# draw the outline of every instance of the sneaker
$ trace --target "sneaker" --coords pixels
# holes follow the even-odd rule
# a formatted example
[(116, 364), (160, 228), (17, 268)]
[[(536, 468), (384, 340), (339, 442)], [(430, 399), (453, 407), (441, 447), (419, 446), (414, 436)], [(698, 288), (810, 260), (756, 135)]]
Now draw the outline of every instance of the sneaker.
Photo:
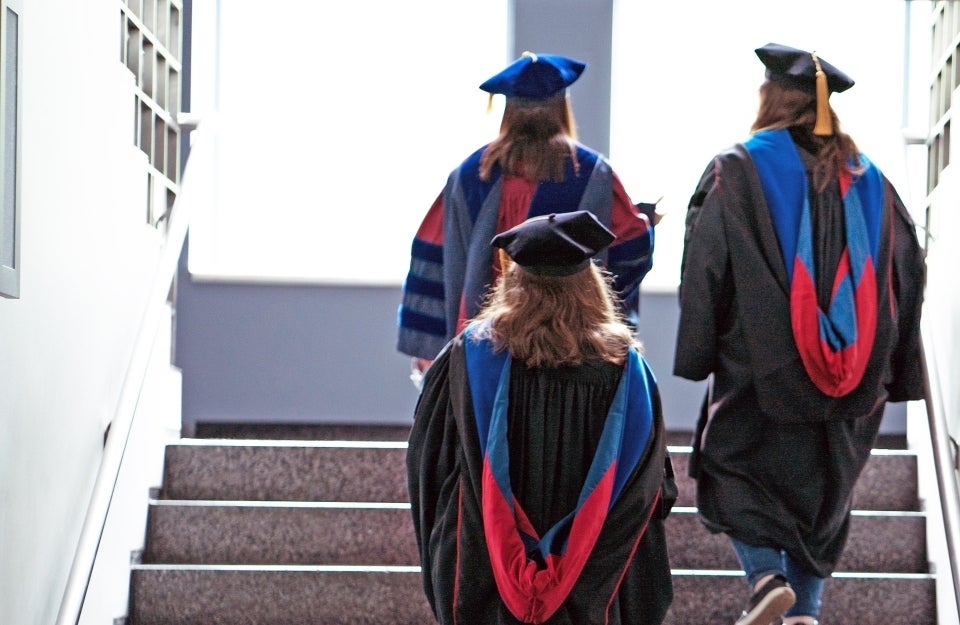
[(789, 586), (785, 578), (780, 575), (776, 575), (767, 582), (750, 597), (747, 607), (734, 625), (769, 625), (777, 619), (795, 603), (796, 599), (795, 593)]

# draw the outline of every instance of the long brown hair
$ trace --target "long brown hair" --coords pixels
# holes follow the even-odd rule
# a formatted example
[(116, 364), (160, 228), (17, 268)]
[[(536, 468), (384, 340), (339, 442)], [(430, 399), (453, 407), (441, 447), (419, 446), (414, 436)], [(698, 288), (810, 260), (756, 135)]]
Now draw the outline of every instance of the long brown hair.
[(484, 306), (473, 321), (477, 338), (490, 338), (497, 352), (505, 349), (528, 366), (553, 368), (563, 365), (577, 365), (584, 361), (597, 359), (622, 364), (630, 347), (641, 347), (622, 318), (611, 283), (612, 276), (594, 264), (571, 276), (544, 276), (532, 274), (504, 257), (506, 269), (488, 295)]
[(480, 178), (488, 181), (494, 165), (499, 164), (507, 175), (521, 176), (534, 181), (548, 180), (561, 182), (564, 178), (564, 165), (567, 157), (573, 157), (576, 169), (575, 149), (576, 133), (573, 113), (565, 91), (544, 100), (513, 98), (507, 99), (498, 137), (488, 145), (480, 161)]
[(777, 81), (768, 80), (761, 85), (759, 110), (751, 129), (752, 132), (788, 128), (798, 143), (816, 156), (817, 165), (814, 170), (814, 183), (818, 191), (823, 191), (831, 180), (836, 180), (844, 168), (856, 174), (860, 170), (859, 150), (851, 137), (840, 129), (839, 120), (833, 108), (829, 107), (834, 133), (828, 136), (818, 136), (813, 133), (816, 117), (816, 95), (784, 85)]

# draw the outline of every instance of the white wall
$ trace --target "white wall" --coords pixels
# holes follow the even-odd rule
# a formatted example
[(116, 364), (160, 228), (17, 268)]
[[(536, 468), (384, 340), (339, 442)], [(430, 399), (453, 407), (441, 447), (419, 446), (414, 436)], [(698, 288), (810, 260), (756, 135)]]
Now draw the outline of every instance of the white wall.
[(136, 331), (162, 237), (146, 224), (146, 158), (133, 144), (133, 78), (121, 64), (118, 0), (49, 0), (22, 3), (22, 71), (21, 298), (0, 300), (0, 568), (0, 624), (51, 624), (55, 619), (102, 451), (104, 428), (111, 419)]
[(442, 188), (451, 169), (496, 134), (502, 111), (502, 98), (488, 114), (486, 93), (477, 88), (487, 77), (501, 70), (508, 61), (507, 0), (321, 2), (275, 0), (268, 5), (256, 0), (230, 0), (221, 2), (219, 69), (214, 67), (216, 50), (203, 43), (213, 37), (216, 24), (208, 6), (196, 6), (195, 34), (193, 111), (202, 117), (213, 108), (209, 86), (201, 82), (201, 76), (219, 75), (220, 146), (219, 203), (196, 219), (191, 230), (190, 270), (197, 274), (247, 278), (399, 285), (408, 270), (410, 243), (420, 221)]
[(166, 445), (177, 442), (180, 437), (180, 412), (182, 378), (178, 371), (170, 367), (171, 335), (162, 328), (158, 332), (141, 394), (136, 417), (131, 428), (119, 477), (116, 484), (97, 557), (84, 600), (78, 625), (110, 625), (117, 617), (127, 615), (131, 575), (131, 552), (143, 550), (149, 506), (150, 490), (162, 484), (163, 462)]
[[(930, 370), (932, 393), (931, 399), (934, 410), (941, 411), (946, 421), (947, 434), (953, 441), (960, 440), (960, 385), (956, 384), (960, 363), (960, 333), (956, 324), (960, 316), (960, 290), (957, 279), (957, 268), (960, 264), (960, 221), (956, 198), (960, 196), (960, 176), (954, 163), (941, 172), (940, 184), (931, 196), (930, 236), (927, 251), (927, 278), (923, 324), (927, 359), (932, 365)], [(943, 534), (943, 509), (932, 457), (921, 454), (919, 463), (920, 495), (926, 512), (929, 541), (928, 554), (937, 578), (938, 624), (958, 623), (958, 607), (955, 597), (946, 540)], [(930, 431), (926, 412), (919, 406), (908, 420), (908, 436), (912, 445), (922, 449), (930, 442)], [(952, 154), (958, 154), (954, 138)]]
[[(678, 282), (686, 206), (697, 182), (713, 154), (747, 137), (757, 109), (759, 88), (764, 79), (764, 67), (755, 54), (755, 48), (774, 42), (813, 51), (852, 77), (856, 83), (850, 90), (830, 97), (844, 128), (909, 201), (902, 134), (904, 94), (903, 72), (905, 6), (921, 4), (928, 19), (929, 4), (893, 0), (690, 0), (686, 2), (641, 2), (618, 0), (615, 5), (612, 130), (610, 155), (629, 192), (649, 201), (663, 197), (659, 208), (667, 214), (658, 227), (654, 267), (644, 282), (644, 288), (674, 290)], [(918, 199), (922, 201), (924, 188), (919, 189)]]

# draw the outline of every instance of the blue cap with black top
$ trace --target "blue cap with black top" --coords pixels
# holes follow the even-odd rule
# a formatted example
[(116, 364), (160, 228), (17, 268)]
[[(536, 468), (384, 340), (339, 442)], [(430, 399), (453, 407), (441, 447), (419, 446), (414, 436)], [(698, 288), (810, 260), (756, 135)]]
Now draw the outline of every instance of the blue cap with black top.
[(480, 85), (480, 89), (491, 94), (502, 94), (509, 98), (546, 99), (562, 92), (579, 78), (586, 67), (586, 63), (570, 58), (553, 54), (537, 54), (527, 51), (506, 68)]

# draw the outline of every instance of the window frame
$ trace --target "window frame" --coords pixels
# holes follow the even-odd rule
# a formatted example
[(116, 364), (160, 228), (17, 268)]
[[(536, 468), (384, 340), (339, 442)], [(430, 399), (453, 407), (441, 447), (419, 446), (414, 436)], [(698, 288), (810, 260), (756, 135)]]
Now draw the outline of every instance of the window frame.
[[(20, 299), (21, 199), (21, 163), (22, 93), (23, 7), (22, 0), (0, 0), (0, 216), (7, 210), (13, 210), (13, 220), (9, 231), (0, 231), (1, 241), (9, 239), (13, 245), (12, 266), (0, 261), (0, 297)], [(8, 13), (16, 14), (16, 51), (15, 66), (11, 68), (6, 52), (9, 42), (6, 32), (8, 25)], [(8, 119), (7, 97), (11, 97), (6, 90), (8, 72), (14, 71), (13, 120)], [(8, 206), (8, 173), (12, 173), (12, 206)], [(7, 161), (12, 157), (8, 153), (8, 133), (11, 129), (13, 133), (12, 164)], [(0, 228), (6, 228), (6, 218), (0, 221)]]

